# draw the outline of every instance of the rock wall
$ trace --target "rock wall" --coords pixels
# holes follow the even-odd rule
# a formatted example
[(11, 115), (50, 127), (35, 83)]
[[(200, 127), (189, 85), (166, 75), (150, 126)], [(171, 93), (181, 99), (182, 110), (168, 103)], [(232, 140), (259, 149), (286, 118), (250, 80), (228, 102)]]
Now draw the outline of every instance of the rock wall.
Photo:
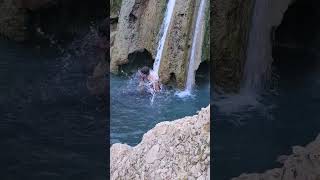
[(320, 134), (316, 139), (305, 147), (297, 146), (293, 146), (293, 154), (288, 156), (282, 156), (283, 162), (283, 167), (269, 170), (264, 173), (260, 174), (254, 173), (256, 174), (243, 174), (236, 178), (231, 179), (234, 180), (295, 180), (293, 179), (300, 180), (319, 180), (320, 176)]
[(26, 28), (26, 20), (27, 22), (26, 15), (26, 10), (22, 9), (19, 8), (17, 3), (13, 0), (3, 0), (1, 1), (0, 2), (0, 35), (4, 36), (10, 39), (16, 40), (17, 41), (21, 41), (25, 40), (27, 35)]
[(216, 0), (211, 2), (211, 40), (212, 44), (211, 48), (211, 54), (210, 54), (212, 63), (213, 81), (215, 87), (221, 87), (225, 90), (229, 90), (234, 91), (239, 89), (243, 71), (246, 55), (247, 41), (249, 34), (252, 10), (254, 0)]
[(30, 12), (33, 11), (37, 10), (41, 8), (46, 7), (50, 4), (54, 2), (54, 0), (3, 0), (1, 1), (0, 2), (0, 35), (4, 36), (10, 39), (12, 39), (16, 41), (22, 41), (26, 40), (29, 36), (29, 32), (28, 27), (30, 20)]
[(88, 3), (87, 1), (67, 0), (0, 0), (0, 35), (18, 41), (41, 39), (45, 39), (44, 35), (49, 36), (54, 35), (61, 39), (66, 39), (71, 38), (71, 36), (77, 33), (81, 24), (89, 23), (97, 19), (102, 19), (106, 17), (105, 9), (106, 1), (97, 0), (93, 0)]
[(210, 105), (206, 108), (203, 108), (198, 114), (191, 117), (187, 117), (170, 122), (162, 122), (158, 124), (144, 135), (141, 143), (134, 147), (123, 144), (113, 144), (110, 150), (111, 161), (110, 162), (110, 171), (111, 179), (195, 179), (210, 180)]
[[(217, 0), (212, 2), (211, 7), (211, 21), (211, 27), (212, 31), (211, 38), (212, 45), (211, 52), (213, 75), (213, 80), (215, 87), (219, 87), (226, 91), (239, 91), (244, 74), (244, 69), (248, 53), (252, 57), (251, 50), (247, 51), (252, 24), (252, 17), (254, 14), (254, 10), (255, 0)], [(260, 57), (263, 61), (267, 61), (271, 56), (271, 39), (272, 29), (280, 24), (283, 16), (291, 1), (292, 0), (268, 0), (266, 2), (268, 10), (258, 11), (259, 15), (257, 21), (264, 25), (259, 27), (259, 38), (251, 38), (257, 40), (251, 42), (251, 46), (258, 50), (259, 50), (258, 57), (250, 58), (258, 61)], [(251, 74), (250, 77), (256, 76)], [(259, 72), (264, 70), (258, 70)]]
[[(118, 66), (129, 63), (128, 58), (129, 55), (135, 52), (146, 50), (155, 58), (157, 51), (159, 32), (163, 20), (167, 2), (158, 0), (123, 0), (116, 29), (113, 24), (112, 26), (113, 32), (111, 32), (111, 43), (112, 47), (111, 54), (111, 73), (118, 73)], [(173, 14), (165, 44), (159, 71), (160, 81), (165, 84), (169, 83), (174, 78), (174, 84), (181, 88), (185, 86), (192, 38), (197, 12), (200, 0), (176, 0)], [(201, 59), (196, 64), (196, 68), (199, 66)]]
[(165, 8), (165, 1), (161, 0), (123, 0), (122, 3), (119, 17), (116, 29), (111, 34), (111, 58), (110, 69), (112, 73), (118, 73), (118, 66), (128, 63), (128, 55), (136, 51), (140, 51), (145, 49), (151, 53), (154, 58), (156, 46), (157, 38), (162, 21)]
[[(181, 88), (185, 86), (188, 70), (189, 56), (189, 52), (191, 48), (192, 44), (192, 33), (195, 22), (196, 16), (196, 6), (199, 6), (200, 1), (188, 0), (176, 0), (175, 9), (172, 17), (171, 24), (165, 44), (162, 58), (159, 70), (159, 76), (162, 83), (166, 83), (170, 81), (170, 78), (175, 79), (177, 86)], [(174, 75), (174, 78), (170, 77)]]

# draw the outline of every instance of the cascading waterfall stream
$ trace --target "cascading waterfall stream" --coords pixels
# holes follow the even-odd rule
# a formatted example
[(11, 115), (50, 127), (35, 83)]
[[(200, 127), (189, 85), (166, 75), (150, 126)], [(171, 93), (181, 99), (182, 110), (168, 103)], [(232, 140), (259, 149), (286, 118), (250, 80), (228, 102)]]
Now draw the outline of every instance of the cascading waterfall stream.
[(208, 0), (201, 0), (199, 9), (198, 10), (197, 17), (195, 25), (193, 37), (192, 41), (192, 45), (190, 57), (189, 61), (187, 78), (185, 90), (179, 93), (178, 92), (178, 96), (183, 97), (191, 94), (192, 87), (194, 86), (195, 82), (195, 62), (197, 59), (201, 59), (202, 49), (203, 39), (204, 35), (205, 19), (205, 13), (206, 1)]
[(272, 57), (271, 56), (271, 40), (268, 35), (271, 28), (270, 21), (268, 18), (268, 13), (271, 5), (270, 0), (256, 0), (255, 3), (252, 18), (251, 28), (249, 37), (247, 53), (247, 57), (244, 69), (243, 91), (259, 91), (266, 82), (270, 74), (271, 70)]
[(162, 56), (163, 50), (165, 43), (166, 38), (168, 33), (169, 26), (171, 21), (174, 8), (176, 1), (177, 0), (169, 0), (167, 6), (166, 13), (165, 11), (165, 16), (163, 22), (161, 26), (160, 35), (160, 39), (158, 43), (157, 52), (155, 60), (153, 66), (153, 72), (154, 70), (157, 75), (158, 73)]

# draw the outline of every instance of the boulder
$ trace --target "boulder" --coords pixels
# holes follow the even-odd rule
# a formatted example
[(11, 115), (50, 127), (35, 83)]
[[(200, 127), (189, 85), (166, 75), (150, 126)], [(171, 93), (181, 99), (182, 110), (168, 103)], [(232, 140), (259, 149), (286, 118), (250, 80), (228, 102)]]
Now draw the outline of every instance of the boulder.
[(319, 180), (320, 176), (320, 134), (316, 139), (305, 147), (297, 146), (293, 146), (293, 154), (289, 155), (284, 158), (282, 158), (283, 166), (279, 168), (272, 169), (260, 174), (258, 173), (246, 174), (242, 174), (242, 175), (231, 180), (291, 180), (295, 179), (300, 180)]
[(210, 105), (209, 107), (204, 108), (196, 115), (169, 122), (162, 122), (158, 124), (144, 135), (142, 141), (137, 146), (133, 147), (123, 144), (116, 143), (111, 146), (110, 153), (111, 160), (110, 163), (110, 175), (111, 179), (205, 179), (210, 180)]

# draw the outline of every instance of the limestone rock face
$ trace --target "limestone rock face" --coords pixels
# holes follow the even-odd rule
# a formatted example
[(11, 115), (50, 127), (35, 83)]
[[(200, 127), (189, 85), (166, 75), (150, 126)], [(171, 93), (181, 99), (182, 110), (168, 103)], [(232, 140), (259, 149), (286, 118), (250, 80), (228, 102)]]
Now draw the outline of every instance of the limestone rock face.
[(162, 83), (170, 82), (170, 76), (174, 75), (178, 87), (183, 87), (185, 83), (187, 74), (189, 58), (188, 60), (188, 53), (191, 47), (192, 39), (191, 35), (193, 28), (189, 28), (194, 24), (192, 20), (197, 17), (193, 17), (196, 3), (199, 4), (200, 1), (188, 0), (176, 0), (175, 9), (172, 17), (171, 24), (166, 41), (164, 47), (163, 55), (160, 66), (159, 71), (159, 76)]
[(158, 124), (144, 135), (141, 143), (134, 147), (123, 144), (113, 144), (110, 150), (111, 155), (110, 170), (111, 179), (206, 179), (210, 180), (210, 105), (206, 108), (203, 108), (198, 114), (191, 117), (187, 117), (170, 122), (162, 122)]
[[(128, 57), (131, 53), (146, 50), (155, 58), (157, 51), (160, 27), (163, 22), (164, 15), (166, 7), (166, 1), (154, 0), (123, 0), (117, 26), (113, 32), (111, 32), (111, 42), (112, 46), (111, 55), (111, 62), (110, 67), (112, 73), (118, 73), (118, 66), (129, 63)], [(192, 39), (197, 13), (201, 0), (176, 0), (171, 22), (168, 28), (168, 33), (165, 42), (161, 61), (159, 69), (159, 76), (162, 83), (166, 84), (173, 80), (176, 85), (181, 88), (185, 86), (186, 79), (188, 68), (191, 45), (192, 45)], [(201, 61), (201, 57), (200, 55), (195, 64), (195, 69), (197, 69)], [(206, 11), (210, 10), (206, 7)]]
[(162, 21), (165, 8), (165, 1), (161, 0), (123, 0), (122, 3), (120, 13), (116, 30), (116, 34), (113, 32), (111, 32), (111, 44), (113, 45), (111, 48), (111, 58), (110, 69), (112, 73), (118, 73), (118, 66), (124, 64), (128, 63), (128, 55), (136, 51), (140, 51), (145, 49), (151, 53), (153, 57), (155, 56), (156, 44), (157, 40), (157, 36), (159, 32)]
[(293, 147), (293, 154), (289, 156), (284, 160), (282, 168), (278, 168), (266, 171), (265, 173), (259, 174), (244, 174), (236, 178), (231, 179), (234, 180), (295, 180), (293, 179), (300, 180), (318, 180), (320, 177), (320, 134), (316, 139), (316, 140), (312, 142), (305, 147), (297, 146)]

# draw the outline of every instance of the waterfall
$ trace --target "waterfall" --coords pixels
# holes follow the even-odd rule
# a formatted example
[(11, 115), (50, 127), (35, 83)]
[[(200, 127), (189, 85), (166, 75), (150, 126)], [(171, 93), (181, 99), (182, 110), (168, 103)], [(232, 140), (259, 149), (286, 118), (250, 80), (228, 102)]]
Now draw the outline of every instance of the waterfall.
[(244, 72), (244, 77), (242, 87), (242, 91), (258, 91), (262, 89), (267, 82), (271, 75), (271, 67), (273, 59), (272, 54), (271, 29), (278, 26), (281, 22), (284, 14), (290, 4), (291, 0), (284, 0), (280, 1), (276, 0), (255, 0), (254, 9), (252, 15), (252, 19), (251, 26), (248, 43), (247, 54), (247, 58), (245, 63)]
[(201, 61), (203, 37), (204, 36), (205, 18), (205, 9), (206, 1), (208, 0), (201, 0), (199, 9), (198, 9), (196, 21), (193, 35), (191, 51), (188, 68), (187, 80), (186, 83), (185, 90), (181, 92), (177, 95), (182, 96), (190, 95), (193, 86), (195, 82), (195, 62), (198, 58)]
[(153, 69), (157, 75), (158, 73), (160, 64), (162, 56), (162, 54), (165, 42), (168, 32), (168, 31), (172, 16), (176, 0), (169, 0), (167, 6), (164, 19), (162, 24), (161, 27), (160, 34), (160, 38), (158, 44), (156, 57), (153, 65)]
[(253, 12), (252, 17), (251, 27), (249, 36), (247, 52), (247, 58), (245, 64), (244, 70), (243, 89), (246, 91), (257, 91), (263, 88), (270, 75), (271, 71), (272, 58), (271, 56), (272, 52), (270, 32), (271, 28), (270, 20), (268, 18), (271, 3), (270, 4), (270, 0), (256, 0), (255, 3)]

